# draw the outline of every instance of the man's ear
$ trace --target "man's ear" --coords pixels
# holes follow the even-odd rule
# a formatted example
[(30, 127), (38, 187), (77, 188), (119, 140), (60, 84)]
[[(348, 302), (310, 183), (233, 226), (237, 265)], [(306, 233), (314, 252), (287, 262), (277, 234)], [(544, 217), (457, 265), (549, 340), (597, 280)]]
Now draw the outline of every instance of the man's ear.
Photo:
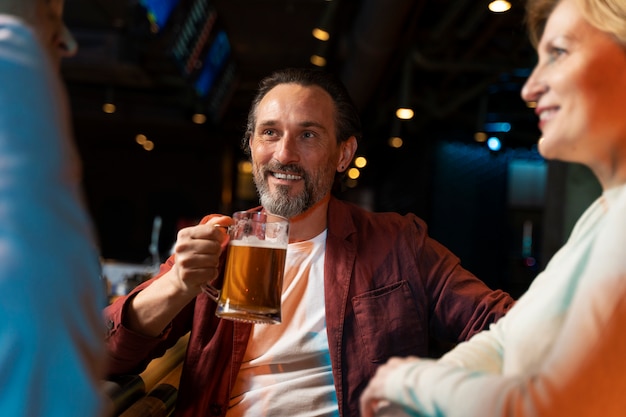
[(356, 152), (358, 146), (356, 136), (352, 136), (345, 141), (341, 143), (340, 157), (338, 161), (337, 167), (337, 171), (344, 172), (347, 168), (351, 162)]

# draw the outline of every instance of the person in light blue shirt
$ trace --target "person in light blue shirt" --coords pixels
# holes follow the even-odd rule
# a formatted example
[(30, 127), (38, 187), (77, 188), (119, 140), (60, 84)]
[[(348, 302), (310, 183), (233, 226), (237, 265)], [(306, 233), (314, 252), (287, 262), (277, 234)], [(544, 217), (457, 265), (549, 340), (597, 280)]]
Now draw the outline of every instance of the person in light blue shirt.
[(68, 102), (59, 74), (60, 58), (74, 54), (77, 46), (62, 21), (64, 0), (0, 0), (0, 187), (0, 351), (0, 415), (15, 417), (95, 417), (105, 415), (104, 401), (99, 388), (104, 368), (104, 326), (100, 313), (106, 302), (105, 289), (100, 278), (100, 263), (91, 222), (84, 205), (80, 182), (81, 166), (71, 133)]

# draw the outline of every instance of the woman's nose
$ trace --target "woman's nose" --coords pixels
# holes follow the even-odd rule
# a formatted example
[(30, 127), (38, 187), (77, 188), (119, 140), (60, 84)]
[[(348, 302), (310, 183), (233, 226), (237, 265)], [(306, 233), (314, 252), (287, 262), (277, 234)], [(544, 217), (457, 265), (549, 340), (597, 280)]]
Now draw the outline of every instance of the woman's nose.
[(76, 40), (73, 36), (68, 28), (63, 24), (56, 39), (56, 45), (62, 57), (72, 57), (77, 53), (78, 49), (78, 44)]
[(540, 96), (548, 89), (544, 82), (540, 81), (539, 73), (537, 67), (535, 68), (525, 83), (521, 91), (521, 98), (526, 102), (537, 102)]

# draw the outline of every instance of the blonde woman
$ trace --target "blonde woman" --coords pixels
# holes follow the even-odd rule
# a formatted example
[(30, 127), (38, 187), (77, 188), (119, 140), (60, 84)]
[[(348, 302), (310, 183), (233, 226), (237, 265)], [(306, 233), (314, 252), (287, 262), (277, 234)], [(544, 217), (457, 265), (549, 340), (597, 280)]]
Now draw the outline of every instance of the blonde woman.
[(626, 160), (626, 2), (622, 0), (531, 0), (528, 4), (528, 20), (531, 38), (538, 50), (538, 62), (522, 91), (522, 99), (537, 103), (536, 111), (543, 136), (538, 149), (545, 158), (580, 163), (589, 167), (602, 185), (603, 193), (579, 219), (569, 239), (512, 309), (488, 330), (461, 344), (437, 361), (418, 358), (393, 358), (378, 370), (361, 397), (362, 417), (372, 417), (378, 409), (390, 404), (410, 415), (459, 417), (486, 416), (555, 416), (624, 416), (626, 411), (626, 331)]

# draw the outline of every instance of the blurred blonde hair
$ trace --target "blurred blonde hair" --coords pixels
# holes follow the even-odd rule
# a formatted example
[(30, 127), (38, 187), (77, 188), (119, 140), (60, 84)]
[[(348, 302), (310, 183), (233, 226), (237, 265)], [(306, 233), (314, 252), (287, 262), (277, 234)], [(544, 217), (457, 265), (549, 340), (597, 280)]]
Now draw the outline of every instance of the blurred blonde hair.
[[(593, 26), (602, 31), (611, 34), (619, 44), (626, 48), (626, 2), (623, 0), (565, 0), (575, 2), (586, 20)], [(543, 33), (547, 20), (554, 9), (562, 0), (528, 0), (526, 8), (526, 22), (531, 42), (536, 48)]]

